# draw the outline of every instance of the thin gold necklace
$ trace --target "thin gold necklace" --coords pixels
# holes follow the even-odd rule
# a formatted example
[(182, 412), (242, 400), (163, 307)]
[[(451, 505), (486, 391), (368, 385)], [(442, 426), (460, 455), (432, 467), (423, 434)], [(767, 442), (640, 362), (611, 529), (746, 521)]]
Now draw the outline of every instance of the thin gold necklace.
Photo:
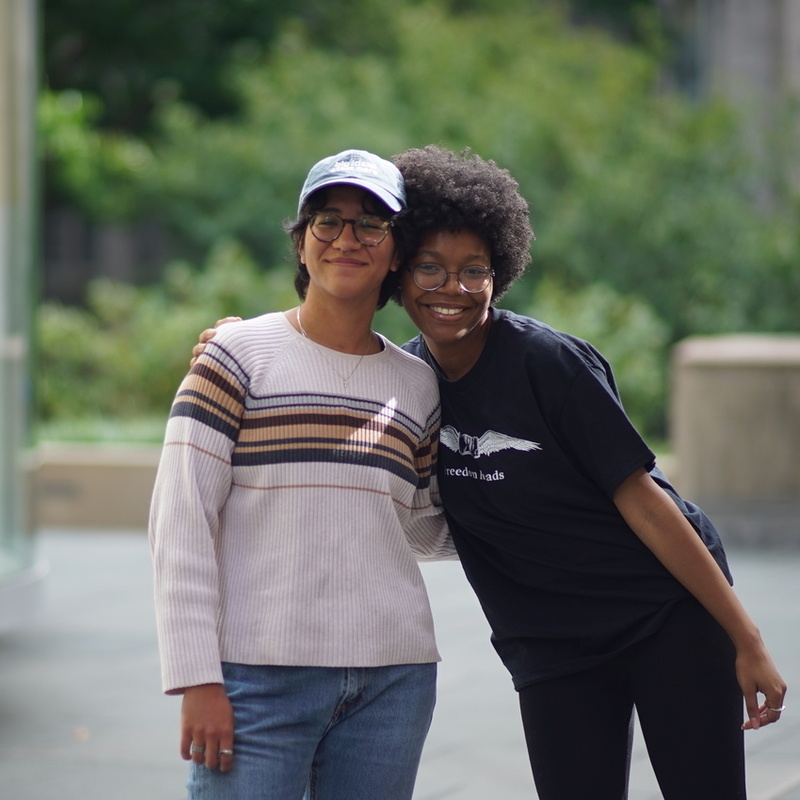
[[(373, 336), (373, 332), (370, 328), (368, 335), (367, 343), (365, 351), (361, 355), (353, 368), (347, 376), (343, 377), (336, 369), (332, 367), (342, 382), (343, 388), (347, 389), (350, 380), (360, 365), (362, 361), (369, 351)], [(299, 329), (304, 338), (310, 341), (314, 341), (307, 333), (303, 327), (301, 320), (300, 309), (298, 305), (296, 312), (296, 318)]]

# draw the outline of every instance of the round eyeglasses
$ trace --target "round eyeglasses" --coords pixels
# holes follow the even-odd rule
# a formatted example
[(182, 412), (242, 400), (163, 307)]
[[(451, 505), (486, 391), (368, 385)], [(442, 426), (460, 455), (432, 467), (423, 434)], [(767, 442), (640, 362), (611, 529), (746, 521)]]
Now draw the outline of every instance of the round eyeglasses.
[(445, 285), (449, 275), (455, 275), (458, 283), (462, 290), (468, 293), (480, 293), (488, 287), (495, 273), (491, 270), (481, 266), (467, 266), (456, 272), (449, 272), (439, 265), (424, 263), (409, 267), (417, 287), (425, 291), (434, 291)]
[(355, 238), (362, 244), (369, 246), (377, 246), (386, 238), (392, 225), (392, 221), (373, 215), (366, 215), (357, 219), (345, 219), (334, 213), (328, 212), (316, 212), (309, 217), (309, 226), (313, 235), (317, 240), (328, 243), (337, 239), (343, 231), (345, 224), (352, 224)]

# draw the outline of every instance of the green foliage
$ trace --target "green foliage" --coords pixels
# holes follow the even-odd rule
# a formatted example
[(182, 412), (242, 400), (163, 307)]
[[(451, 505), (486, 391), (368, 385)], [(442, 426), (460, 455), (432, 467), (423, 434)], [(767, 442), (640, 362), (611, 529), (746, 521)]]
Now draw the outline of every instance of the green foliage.
[(44, 68), (48, 86), (55, 91), (76, 90), (99, 98), (102, 102), (101, 122), (104, 128), (149, 134), (154, 110), (179, 98), (211, 117), (236, 115), (240, 100), (227, 82), (226, 66), (230, 61), (267, 52), (282, 24), (300, 24), (318, 48), (352, 55), (369, 51), (387, 54), (393, 51), (391, 18), (396, 4), (364, 0), (306, 0), (302, 4), (257, 0), (105, 0), (102, 4), (80, 0), (44, 0)]
[[(452, 0), (408, 0), (391, 3), (307, 2), (300, 13), (263, 9), (270, 20), (254, 46), (221, 46), (214, 79), (227, 91), (236, 115), (214, 116), (204, 102), (165, 101), (156, 105), (147, 140), (98, 130), (102, 112), (89, 94), (44, 95), (41, 114), (43, 147), (62, 196), (73, 196), (92, 216), (155, 216), (169, 228), (188, 263), (208, 261), (204, 271), (172, 265), (161, 288), (112, 291), (94, 287), (88, 311), (45, 308), (42, 317), (82, 342), (67, 361), (81, 382), (96, 373), (99, 394), (107, 400), (114, 391), (106, 381), (113, 368), (124, 386), (105, 414), (152, 402), (133, 399), (146, 383), (163, 402), (182, 372), (196, 333), (226, 312), (245, 316), (294, 303), (268, 304), (261, 281), (288, 288), (290, 278), (252, 266), (281, 264), (288, 244), (280, 222), (293, 215), (298, 189), (311, 162), (346, 147), (363, 147), (386, 155), (434, 142), (456, 149), (468, 147), (510, 169), (530, 203), (537, 234), (531, 278), (518, 284), (505, 303), (591, 340), (612, 360), (627, 405), (650, 427), (663, 417), (663, 381), (667, 345), (692, 333), (796, 330), (800, 293), (798, 221), (800, 209), (796, 188), (774, 164), (796, 163), (798, 109), (787, 106), (785, 122), (767, 148), (775, 162), (753, 162), (744, 146), (735, 116), (722, 105), (693, 103), (660, 86), (661, 39), (651, 17), (637, 24), (649, 46), (618, 43), (599, 31), (569, 27), (565, 4)], [(400, 310), (387, 307), (375, 324), (399, 342), (411, 335)], [(239, 268), (252, 291), (221, 296)], [(64, 373), (62, 392), (67, 393), (67, 364), (47, 365), (45, 381)], [(627, 340), (646, 352), (649, 367), (622, 347)], [(646, 3), (616, 3), (620, 11), (637, 13)], [(51, 392), (47, 414), (58, 415), (58, 392)], [(227, 272), (212, 266), (233, 251)], [(111, 301), (114, 293), (118, 316), (102, 314)], [(165, 336), (146, 341), (148, 324)], [(572, 4), (580, 15), (590, 4)], [(245, 0), (230, 5), (234, 15)]]
[(92, 282), (86, 310), (48, 303), (41, 307), (37, 320), (40, 357), (39, 406), (43, 421), (94, 417), (126, 419), (166, 415), (178, 383), (187, 370), (191, 351), (200, 332), (224, 316), (235, 315), (246, 317), (289, 307), (295, 302), (291, 266), (266, 272), (258, 271), (244, 249), (235, 242), (221, 242), (210, 255), (202, 272), (180, 262), (170, 265), (161, 285), (139, 288), (102, 279)]
[(101, 106), (96, 98), (71, 90), (57, 94), (45, 91), (40, 95), (37, 118), (41, 157), (48, 177), (46, 194), (48, 202), (70, 200), (91, 217), (98, 220), (110, 220), (133, 216), (141, 207), (143, 173), (154, 157), (144, 141), (127, 136), (100, 132), (94, 126), (101, 112)]
[[(456, 149), (467, 146), (511, 169), (531, 204), (539, 239), (534, 251), (537, 272), (581, 286), (603, 281), (621, 292), (639, 294), (669, 326), (671, 341), (690, 333), (791, 327), (799, 298), (794, 281), (782, 292), (789, 262), (796, 252), (796, 206), (787, 214), (767, 213), (757, 202), (751, 165), (730, 112), (717, 105), (698, 106), (656, 89), (659, 62), (641, 48), (621, 45), (599, 33), (569, 29), (562, 16), (545, 5), (514, 13), (448, 15), (442, 2), (397, 7), (391, 19), (392, 58), (367, 50), (352, 55), (315, 47), (301, 19), (286, 22), (265, 59), (246, 58), (230, 63), (229, 82), (236, 90), (242, 111), (236, 119), (207, 119), (186, 105), (174, 103), (161, 110), (152, 155), (135, 174), (141, 208), (163, 219), (192, 258), (207, 251), (222, 236), (241, 240), (261, 263), (273, 263), (286, 244), (279, 222), (292, 214), (298, 187), (310, 163), (338, 149), (356, 145), (387, 154), (436, 140)], [(764, 306), (761, 288), (769, 286), (773, 302)], [(780, 252), (775, 242), (793, 243)]]
[(622, 296), (604, 284), (598, 283), (574, 290), (551, 279), (544, 279), (538, 283), (531, 304), (523, 311), (559, 330), (565, 330), (592, 343), (611, 364), (625, 408), (637, 428), (652, 435), (663, 436), (665, 432), (664, 410), (666, 383), (665, 367), (668, 341), (667, 327), (648, 306), (633, 296)]
[[(102, 126), (113, 129), (149, 134), (154, 109), (179, 98), (212, 117), (232, 115), (240, 110), (239, 99), (226, 80), (226, 65), (233, 59), (267, 53), (282, 25), (301, 25), (316, 48), (351, 56), (369, 52), (392, 56), (397, 52), (392, 19), (401, 7), (426, 4), (429, 0), (396, 0), (390, 4), (375, 0), (304, 0), (303, 4), (261, 0), (103, 0), (102, 4), (85, 0), (43, 0), (44, 70), (47, 84), (53, 91), (75, 90), (95, 96), (102, 101)], [(570, 0), (577, 21), (606, 24), (628, 35), (636, 31), (639, 8), (653, 7), (653, 0)], [(439, 6), (455, 15), (475, 13), (494, 14), (500, 5), (506, 13), (527, 14), (530, 3), (524, 0), (448, 0)]]
[[(173, 395), (187, 370), (192, 348), (200, 332), (225, 316), (251, 317), (292, 307), (297, 301), (293, 284), (293, 265), (288, 264), (265, 272), (258, 270), (243, 247), (234, 241), (219, 242), (200, 271), (181, 261), (169, 265), (163, 283), (148, 287), (136, 287), (104, 279), (92, 281), (85, 310), (48, 302), (40, 308), (37, 320), (40, 375), (38, 387), (39, 416), (47, 432), (60, 438), (76, 436), (107, 437), (96, 424), (88, 425), (90, 420), (121, 420), (150, 436), (155, 429), (161, 434)], [(403, 342), (417, 332), (401, 308), (391, 304), (377, 313), (375, 327), (395, 342)]]
[(83, 0), (44, 0), (44, 69), (48, 86), (57, 91), (71, 89), (89, 93), (101, 99), (103, 104), (102, 121), (104, 127), (141, 131), (148, 129), (152, 108), (179, 96), (201, 106), (211, 115), (235, 111), (235, 100), (225, 85), (220, 67), (236, 52), (248, 48), (257, 50), (268, 44), (278, 20), (288, 13), (285, 3), (257, 2), (253, 0), (130, 0), (104, 0), (100, 4)]

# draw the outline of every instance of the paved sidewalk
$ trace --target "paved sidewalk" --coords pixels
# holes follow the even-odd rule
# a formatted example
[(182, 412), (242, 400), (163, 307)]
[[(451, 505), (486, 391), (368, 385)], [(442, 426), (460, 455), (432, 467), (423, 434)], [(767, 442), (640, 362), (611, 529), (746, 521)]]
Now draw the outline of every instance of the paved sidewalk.
[[(161, 695), (151, 599), (149, 554), (144, 533), (49, 530), (40, 535), (41, 550), (51, 566), (44, 612), (31, 629), (0, 637), (0, 793), (3, 800), (182, 800), (185, 766), (177, 754), (178, 699)], [(415, 800), (488, 800), (535, 800), (512, 683), (488, 642), (487, 625), (456, 563), (425, 565), (444, 663), (440, 666), (439, 703), (422, 764)], [(791, 689), (781, 724), (747, 735), (750, 800), (800, 800), (800, 551), (777, 552), (734, 550), (729, 553), (740, 597), (756, 619)], [(658, 800), (660, 796), (640, 740), (634, 750), (630, 800)]]

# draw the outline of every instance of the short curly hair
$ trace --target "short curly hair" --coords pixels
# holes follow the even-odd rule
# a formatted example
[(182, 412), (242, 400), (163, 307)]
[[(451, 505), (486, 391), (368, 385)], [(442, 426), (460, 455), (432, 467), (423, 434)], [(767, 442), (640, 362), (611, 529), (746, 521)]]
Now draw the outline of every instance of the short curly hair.
[(493, 160), (486, 160), (466, 149), (457, 154), (439, 146), (430, 145), (423, 148), (407, 150), (391, 158), (404, 177), (408, 206), (408, 210), (400, 215), (396, 223), (396, 231), (402, 240), (404, 253), (409, 257), (415, 253), (422, 238), (433, 231), (457, 231), (468, 229), (482, 237), (490, 247), (492, 269), (495, 273), (492, 296), (493, 302), (500, 298), (524, 272), (531, 260), (530, 247), (535, 236), (531, 226), (528, 204), (519, 192), (518, 184), (507, 170), (499, 167)]

